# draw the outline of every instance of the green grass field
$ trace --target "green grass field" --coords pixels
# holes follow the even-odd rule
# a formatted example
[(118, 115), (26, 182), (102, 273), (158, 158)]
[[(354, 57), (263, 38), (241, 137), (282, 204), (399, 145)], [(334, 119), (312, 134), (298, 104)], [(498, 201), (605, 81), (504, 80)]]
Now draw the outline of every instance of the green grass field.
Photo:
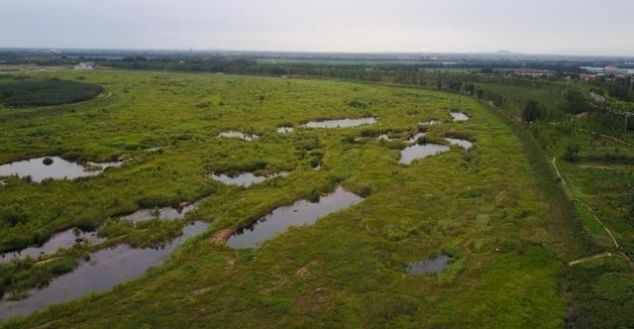
[[(501, 117), (468, 97), (426, 90), (329, 81), (104, 70), (92, 72), (63, 71), (37, 74), (71, 81), (79, 79), (105, 88), (97, 98), (77, 104), (34, 108), (0, 108), (0, 163), (40, 156), (70, 154), (79, 159), (94, 161), (124, 159), (124, 167), (108, 169), (103, 175), (74, 181), (47, 181), (37, 184), (10, 177), (0, 189), (0, 200), (20, 214), (19, 223), (1, 222), (0, 249), (7, 251), (44, 240), (53, 233), (72, 227), (92, 227), (108, 238), (107, 246), (126, 242), (134, 246), (151, 245), (177, 235), (185, 221), (200, 219), (213, 224), (208, 232), (181, 247), (165, 265), (151, 270), (145, 277), (119, 286), (109, 293), (95, 295), (3, 324), (9, 328), (561, 328), (573, 308), (561, 279), (578, 286), (588, 283), (567, 268), (566, 262), (593, 254), (583, 242), (574, 219), (558, 214), (543, 186), (554, 181), (544, 181), (531, 163), (526, 148)], [(308, 196), (313, 190), (330, 191), (339, 185), (367, 197), (362, 203), (324, 218), (311, 227), (293, 228), (255, 249), (237, 250), (211, 244), (209, 238), (217, 231), (242, 227), (272, 209)], [(418, 131), (417, 122), (440, 119), (444, 123), (427, 128), (429, 139), (440, 140), (448, 134), (466, 136), (476, 145), (469, 152), (459, 148), (405, 166), (398, 164), (401, 143), (354, 138), (388, 132), (405, 140)], [(203, 199), (200, 207), (183, 221), (155, 223), (139, 227), (120, 222), (115, 217), (146, 206), (171, 205)], [(0, 265), (4, 292), (21, 292), (52, 277), (50, 270), (39, 274), (37, 261), (30, 260)], [(246, 171), (256, 168), (265, 174), (287, 170), (290, 175), (244, 189), (225, 186), (206, 177), (209, 172)], [(376, 125), (336, 129), (298, 129), (286, 135), (275, 132), (278, 126), (303, 124), (310, 119), (376, 117)], [(437, 255), (441, 250), (455, 256), (445, 271), (432, 275), (407, 275), (406, 264)], [(253, 142), (217, 137), (224, 130), (237, 130), (262, 136)], [(42, 259), (79, 259), (95, 248), (68, 250)], [(448, 110), (458, 107), (472, 117), (468, 122), (452, 122)], [(311, 168), (316, 154), (321, 158), (320, 171)], [(632, 277), (618, 277), (627, 287)], [(145, 151), (160, 146), (161, 152)]]

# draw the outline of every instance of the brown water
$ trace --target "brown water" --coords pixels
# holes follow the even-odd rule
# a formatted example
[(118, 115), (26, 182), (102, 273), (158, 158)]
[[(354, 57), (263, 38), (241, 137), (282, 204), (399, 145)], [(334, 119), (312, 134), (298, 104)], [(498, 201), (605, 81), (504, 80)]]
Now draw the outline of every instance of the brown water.
[(71, 162), (59, 157), (50, 157), (53, 161), (51, 165), (46, 165), (42, 162), (46, 157), (40, 157), (27, 160), (13, 162), (8, 164), (0, 165), (0, 176), (11, 176), (16, 175), (20, 177), (30, 176), (34, 182), (41, 182), (42, 180), (50, 178), (55, 179), (73, 179), (98, 175), (108, 168), (121, 166), (124, 162), (106, 162), (102, 163), (88, 162), (87, 166), (77, 163)]
[(149, 268), (157, 266), (163, 263), (175, 249), (188, 239), (205, 231), (209, 225), (203, 222), (196, 222), (185, 227), (181, 236), (159, 248), (151, 248), (135, 249), (125, 245), (120, 245), (110, 249), (103, 249), (92, 254), (90, 260), (81, 264), (72, 272), (54, 278), (49, 285), (41, 289), (32, 289), (27, 298), (17, 301), (0, 301), (0, 319), (5, 319), (19, 315), (26, 315), (36, 310), (43, 309), (51, 305), (65, 302), (86, 296), (91, 293), (103, 292), (111, 289), (121, 283), (142, 276)]
[(0, 257), (0, 263), (4, 263), (16, 259), (25, 259), (29, 257), (36, 259), (43, 255), (53, 254), (62, 249), (66, 249), (82, 243), (98, 244), (106, 240), (96, 236), (96, 232), (89, 232), (77, 231), (74, 229), (68, 229), (68, 230), (57, 233), (51, 236), (51, 238), (41, 246), (36, 246), (28, 247), (18, 251), (3, 253)]
[(232, 177), (224, 174), (211, 174), (210, 177), (215, 180), (223, 183), (227, 185), (239, 186), (244, 187), (248, 187), (254, 184), (262, 183), (264, 181), (278, 177), (284, 177), (289, 174), (286, 172), (282, 172), (266, 176), (258, 176), (247, 172)]
[(376, 118), (370, 117), (369, 118), (349, 119), (326, 120), (314, 121), (310, 121), (306, 123), (303, 127), (308, 128), (338, 128), (353, 127), (370, 124), (373, 124), (377, 122)]
[(248, 248), (255, 247), (261, 243), (274, 237), (278, 234), (285, 231), (292, 226), (311, 225), (319, 219), (331, 213), (354, 205), (362, 201), (362, 198), (339, 187), (332, 193), (321, 197), (319, 202), (313, 203), (306, 200), (300, 200), (289, 206), (283, 206), (276, 209), (258, 220), (251, 226), (240, 231), (232, 236), (227, 242), (228, 246), (234, 248)]

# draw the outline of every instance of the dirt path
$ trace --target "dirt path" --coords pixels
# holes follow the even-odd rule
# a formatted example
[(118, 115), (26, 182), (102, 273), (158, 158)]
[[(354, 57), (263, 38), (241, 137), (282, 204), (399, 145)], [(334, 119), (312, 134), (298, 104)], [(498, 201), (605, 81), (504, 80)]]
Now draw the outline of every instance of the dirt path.
[(588, 205), (582, 201), (578, 199), (573, 197), (571, 192), (567, 183), (561, 174), (557, 166), (556, 162), (557, 158), (555, 156), (552, 161), (553, 166), (558, 177), (561, 181), (565, 189), (571, 200), (579, 203), (583, 206), (588, 209), (588, 210), (592, 215), (595, 220), (606, 232), (611, 238), (613, 242), (614, 246), (619, 251), (621, 248), (618, 242), (611, 231), (595, 214), (592, 208)]
[[(596, 222), (601, 226), (610, 237), (613, 243), (615, 249), (621, 253), (625, 259), (632, 263), (631, 259), (626, 253), (622, 251), (621, 247), (615, 237), (611, 230), (598, 218), (591, 207), (582, 201), (578, 199), (573, 197), (571, 192), (567, 183), (561, 174), (557, 166), (556, 162), (557, 158), (555, 156), (552, 161), (552, 164), (558, 177), (561, 181), (563, 185), (566, 192), (571, 199), (571, 201), (576, 201), (588, 210), (593, 217)], [(570, 266), (586, 261), (599, 258), (605, 257), (609, 257), (614, 256), (609, 252), (573, 261), (569, 263)]]
[(584, 258), (572, 261), (567, 264), (570, 266), (572, 266), (589, 261), (606, 257), (610, 257), (615, 256), (610, 252), (606, 252), (600, 254)]

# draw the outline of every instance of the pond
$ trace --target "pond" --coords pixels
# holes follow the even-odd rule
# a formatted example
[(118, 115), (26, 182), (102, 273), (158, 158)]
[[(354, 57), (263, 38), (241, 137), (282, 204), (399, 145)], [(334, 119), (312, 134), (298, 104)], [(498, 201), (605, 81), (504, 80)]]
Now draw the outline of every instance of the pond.
[(131, 214), (124, 216), (120, 217), (121, 220), (126, 220), (131, 222), (136, 223), (148, 220), (157, 220), (168, 221), (172, 220), (183, 219), (186, 215), (188, 213), (196, 209), (199, 205), (200, 201), (189, 204), (182, 207), (176, 208), (170, 206), (166, 207), (157, 208), (149, 209), (141, 209)]
[(377, 122), (376, 118), (370, 117), (366, 118), (348, 119), (324, 120), (310, 121), (303, 125), (303, 127), (308, 128), (339, 128), (354, 127), (364, 125), (373, 124)]
[(457, 145), (467, 150), (471, 148), (473, 145), (473, 143), (467, 140), (454, 138), (446, 138), (447, 141), (452, 145)]
[(243, 133), (238, 131), (234, 131), (230, 130), (230, 131), (221, 132), (218, 137), (230, 138), (234, 138), (241, 139), (247, 141), (253, 141), (259, 139), (258, 135)]
[(438, 144), (429, 143), (425, 144), (418, 144), (410, 146), (406, 148), (401, 151), (401, 157), (399, 163), (407, 165), (410, 165), (413, 161), (431, 156), (441, 153), (449, 151), (451, 149), (447, 146)]
[(54, 278), (46, 288), (29, 290), (29, 296), (22, 300), (12, 301), (3, 300), (0, 304), (0, 318), (5, 319), (19, 315), (25, 315), (37, 310), (45, 308), (51, 305), (64, 302), (83, 297), (91, 293), (97, 293), (106, 291), (123, 282), (142, 276), (149, 268), (157, 266), (163, 263), (175, 249), (188, 239), (205, 231), (209, 225), (203, 222), (196, 222), (185, 227), (181, 236), (159, 248), (151, 248), (135, 249), (125, 245), (120, 245), (113, 248), (100, 250), (92, 254), (89, 261), (81, 263), (74, 271)]
[(418, 143), (419, 138), (427, 136), (426, 135), (426, 133), (422, 132), (420, 133), (418, 133), (412, 136), (408, 141), (409, 144), (413, 144)]
[(451, 256), (443, 253), (436, 257), (435, 258), (423, 260), (409, 264), (407, 269), (408, 273), (413, 275), (420, 274), (431, 274), (440, 272), (444, 270), (448, 266), (451, 259)]
[(294, 226), (309, 225), (331, 213), (351, 206), (360, 202), (364, 199), (340, 187), (335, 190), (335, 191), (320, 198), (319, 202), (313, 203), (306, 200), (300, 200), (289, 206), (283, 206), (278, 208), (256, 221), (251, 226), (240, 231), (229, 238), (227, 245), (232, 248), (248, 248), (255, 247), (259, 244), (272, 238), (278, 234), (286, 231), (289, 227)]
[(229, 185), (244, 187), (248, 187), (254, 184), (257, 184), (265, 181), (271, 179), (278, 177), (285, 177), (289, 173), (284, 171), (279, 173), (263, 176), (258, 176), (248, 172), (246, 173), (242, 173), (236, 176), (231, 176), (224, 174), (211, 174), (210, 177), (215, 180), (223, 183)]
[(277, 128), (277, 132), (283, 134), (289, 133), (294, 131), (294, 127), (284, 126), (283, 127), (279, 127)]
[[(62, 158), (56, 157), (41, 157), (0, 165), (0, 176), (10, 176), (15, 175), (22, 177), (30, 176), (33, 181), (38, 183), (45, 179), (74, 179), (82, 177), (86, 177), (99, 175), (105, 170), (112, 167), (119, 167), (123, 165), (121, 161), (99, 163), (93, 162), (89, 162), (85, 165), (68, 161)], [(45, 159), (50, 159), (53, 163), (45, 164)]]
[(43, 255), (53, 254), (62, 249), (70, 248), (77, 244), (83, 243), (98, 244), (106, 240), (96, 236), (96, 232), (86, 232), (75, 229), (69, 229), (52, 235), (49, 240), (40, 246), (31, 246), (18, 251), (9, 252), (1, 254), (0, 259), (0, 263), (4, 263), (16, 259), (25, 259), (29, 257), (36, 259)]
[(465, 121), (469, 120), (469, 118), (465, 113), (456, 111), (457, 112), (451, 111), (450, 113), (451, 117), (452, 115), (453, 121)]

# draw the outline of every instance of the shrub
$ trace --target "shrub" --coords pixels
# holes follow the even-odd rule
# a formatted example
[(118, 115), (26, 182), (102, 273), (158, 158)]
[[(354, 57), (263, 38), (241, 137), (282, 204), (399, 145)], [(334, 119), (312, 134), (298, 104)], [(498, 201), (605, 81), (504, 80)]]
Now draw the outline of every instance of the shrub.
[(68, 81), (56, 79), (51, 79), (42, 81), (32, 80), (17, 81), (9, 83), (0, 84), (0, 95), (2, 95), (4, 104), (11, 107), (44, 106), (56, 105), (72, 103), (84, 101), (95, 97), (103, 91), (101, 86), (84, 82), (74, 81)]
[(320, 191), (316, 189), (312, 189), (306, 197), (306, 201), (307, 200), (310, 202), (315, 203), (319, 202), (321, 195)]
[(9, 206), (4, 206), (0, 208), (0, 222), (4, 223), (8, 225), (13, 226), (17, 224), (25, 222), (27, 220), (27, 216), (24, 211), (20, 206), (14, 204)]
[(533, 122), (539, 119), (540, 119), (541, 115), (539, 105), (536, 101), (532, 100), (531, 100), (526, 103), (522, 112), (522, 116), (525, 122)]
[(567, 145), (565, 150), (564, 153), (563, 158), (568, 161), (576, 161), (578, 158), (578, 154), (580, 150), (580, 146), (576, 144), (572, 145)]

